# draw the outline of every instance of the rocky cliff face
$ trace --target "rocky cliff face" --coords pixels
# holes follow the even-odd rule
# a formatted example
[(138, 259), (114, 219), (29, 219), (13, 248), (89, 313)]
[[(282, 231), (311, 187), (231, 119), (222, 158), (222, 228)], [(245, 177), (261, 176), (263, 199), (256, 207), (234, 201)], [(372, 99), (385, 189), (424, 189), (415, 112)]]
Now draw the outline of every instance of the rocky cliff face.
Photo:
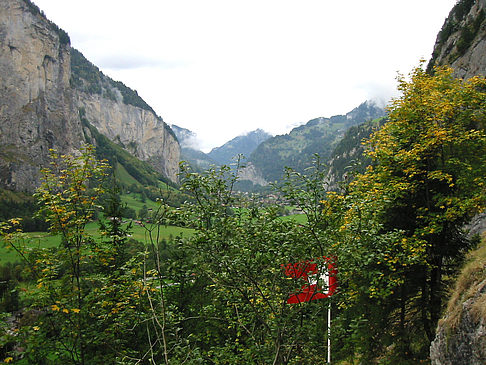
[(269, 184), (261, 175), (257, 170), (254, 165), (250, 162), (246, 163), (244, 168), (240, 169), (238, 172), (238, 176), (239, 180), (243, 180), (244, 181), (246, 180), (251, 182), (255, 185), (266, 186)]
[(120, 82), (115, 81), (105, 75), (94, 65), (85, 58), (79, 51), (72, 49), (71, 54), (71, 85), (75, 89), (76, 103), (84, 118), (100, 132), (113, 141), (119, 144), (130, 152), (136, 157), (151, 164), (155, 170), (169, 178), (173, 182), (177, 182), (177, 176), (180, 157), (180, 146), (174, 133), (170, 128), (137, 93)]
[(113, 141), (121, 145), (139, 159), (149, 162), (154, 168), (172, 181), (177, 183), (177, 175), (179, 170), (180, 148), (176, 139), (162, 120), (151, 111), (123, 103), (122, 101), (108, 99), (96, 94), (88, 94), (77, 90), (76, 94), (77, 106), (84, 111), (86, 119), (103, 134)]
[(81, 110), (88, 121), (109, 138), (123, 146), (137, 157), (150, 163), (156, 170), (176, 183), (177, 177), (180, 148), (176, 138), (172, 131), (136, 93), (121, 83), (108, 79), (93, 65), (94, 73), (78, 72), (80, 68), (78, 62), (72, 67), (73, 54), (79, 62), (79, 52), (71, 48), (68, 35), (54, 24), (46, 19), (39, 9), (28, 0), (2, 0), (0, 6), (0, 187), (16, 190), (32, 191), (39, 183), (39, 168), (47, 165), (49, 158), (49, 149), (53, 148), (62, 153), (75, 153), (85, 141), (80, 115)]
[(475, 75), (486, 75), (486, 0), (460, 0), (451, 11), (442, 28), (438, 35), (431, 60), (428, 66), (429, 71), (434, 65), (450, 65), (455, 71), (455, 76), (462, 78), (468, 78)]
[(445, 315), (439, 323), (435, 340), (432, 342), (430, 353), (432, 365), (481, 365), (486, 364), (486, 241), (483, 241), (483, 245), (469, 255), (469, 260), (458, 279)]
[(38, 183), (39, 166), (45, 166), (48, 159), (50, 147), (65, 153), (76, 151), (83, 142), (82, 131), (69, 81), (71, 76), (69, 38), (66, 34), (44, 18), (37, 9), (28, 2), (21, 0), (0, 1), (0, 181), (0, 186), (18, 190), (32, 190)]

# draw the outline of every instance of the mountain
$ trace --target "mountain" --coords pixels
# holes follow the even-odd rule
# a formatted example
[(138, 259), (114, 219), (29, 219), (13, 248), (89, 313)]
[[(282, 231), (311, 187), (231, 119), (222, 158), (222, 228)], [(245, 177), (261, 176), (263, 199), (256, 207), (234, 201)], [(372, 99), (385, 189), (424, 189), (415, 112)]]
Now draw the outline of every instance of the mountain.
[(454, 6), (439, 33), (433, 51), (432, 56), (427, 68), (431, 72), (434, 66), (447, 65), (451, 66), (454, 70), (456, 76), (462, 78), (468, 78), (475, 75), (486, 75), (486, 5), (486, 0), (461, 0)]
[(230, 165), (235, 163), (234, 157), (240, 154), (246, 157), (250, 155), (259, 144), (272, 137), (271, 135), (260, 129), (248, 133), (244, 135), (238, 136), (219, 147), (214, 148), (207, 154), (199, 150), (197, 136), (194, 132), (176, 125), (171, 126), (177, 137), (181, 146), (181, 160), (188, 162), (195, 170), (202, 171), (207, 169), (212, 166)]
[(363, 173), (365, 169), (371, 162), (369, 158), (363, 155), (364, 149), (363, 140), (369, 138), (373, 132), (379, 129), (386, 121), (386, 117), (381, 117), (349, 128), (345, 133), (343, 137), (336, 145), (327, 162), (328, 168), (328, 173), (327, 178), (330, 190), (335, 190), (340, 182), (348, 180), (351, 178), (350, 174)]
[(273, 137), (260, 144), (250, 156), (249, 164), (259, 178), (268, 181), (277, 181), (281, 180), (286, 166), (301, 172), (311, 165), (313, 156), (318, 153), (323, 161), (327, 161), (333, 150), (348, 128), (355, 125), (384, 116), (385, 110), (372, 101), (366, 101), (345, 115), (338, 115), (328, 118), (321, 117), (311, 120), (305, 124), (295, 128), (287, 134)]
[(272, 137), (271, 135), (261, 129), (257, 129), (244, 135), (237, 136), (228, 142), (219, 147), (214, 148), (209, 152), (208, 156), (217, 162), (221, 165), (229, 165), (235, 163), (235, 157), (240, 154), (247, 157), (263, 142)]
[(183, 128), (173, 124), (171, 127), (178, 139), (181, 147), (181, 152), (180, 157), (181, 161), (185, 161), (196, 171), (202, 171), (206, 170), (212, 166), (218, 165), (218, 163), (205, 153), (199, 150), (197, 136), (194, 132), (189, 130), (190, 129)]
[(49, 159), (49, 149), (53, 148), (64, 154), (77, 152), (84, 142), (97, 140), (88, 126), (92, 126), (100, 133), (151, 166), (157, 172), (173, 182), (177, 181), (177, 175), (180, 149), (177, 139), (171, 130), (135, 92), (119, 82), (114, 81), (104, 75), (78, 52), (71, 48), (69, 35), (47, 19), (37, 6), (28, 0), (5, 0), (0, 3), (0, 99), (0, 187), (20, 191), (33, 191), (39, 184), (39, 168), (47, 166)]
[(101, 133), (124, 148), (134, 156), (149, 163), (155, 170), (172, 181), (177, 182), (178, 166), (180, 155), (180, 147), (173, 131), (135, 91), (129, 88), (119, 81), (115, 81), (105, 75), (78, 51), (71, 47), (71, 78), (70, 82), (74, 90), (74, 94), (78, 111), (83, 114), (84, 118)]

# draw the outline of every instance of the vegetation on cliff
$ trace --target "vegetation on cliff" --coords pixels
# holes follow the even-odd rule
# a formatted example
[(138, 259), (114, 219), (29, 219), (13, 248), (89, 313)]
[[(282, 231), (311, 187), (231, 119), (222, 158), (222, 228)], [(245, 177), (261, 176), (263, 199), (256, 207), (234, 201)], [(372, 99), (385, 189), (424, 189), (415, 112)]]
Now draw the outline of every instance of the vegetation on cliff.
[(54, 23), (50, 21), (46, 18), (44, 13), (43, 11), (39, 9), (39, 7), (29, 0), (23, 0), (27, 7), (27, 10), (35, 16), (35, 15), (39, 15), (43, 17), (48, 23), (50, 28), (55, 32), (58, 34), (60, 43), (61, 45), (65, 46), (70, 44), (70, 38), (68, 34), (64, 30), (60, 28)]
[(140, 97), (136, 91), (129, 88), (119, 81), (115, 81), (106, 76), (94, 65), (85, 58), (82, 53), (71, 47), (71, 85), (76, 88), (89, 94), (98, 94), (111, 100), (117, 101), (116, 90), (120, 93), (123, 103), (153, 112), (155, 114), (154, 110)]
[(160, 182), (173, 186), (176, 186), (170, 180), (155, 171), (151, 165), (146, 162), (140, 160), (133, 156), (122, 147), (108, 139), (107, 137), (102, 134), (86, 120), (83, 109), (79, 109), (79, 113), (83, 126), (90, 132), (85, 134), (86, 141), (91, 144), (97, 146), (96, 151), (97, 157), (101, 160), (106, 159), (114, 169), (119, 162), (130, 175), (133, 178), (140, 184), (145, 186), (149, 185), (154, 186), (158, 186)]
[[(453, 8), (441, 29), (438, 35), (435, 47), (431, 58), (427, 67), (428, 72), (432, 72), (434, 66), (438, 66), (437, 59), (442, 52), (445, 56), (443, 61), (442, 59), (442, 64), (452, 64), (455, 60), (464, 55), (469, 48), (476, 37), (486, 17), (484, 9), (480, 9), (478, 13), (473, 17), (467, 17), (476, 2), (475, 0), (460, 0)], [(452, 34), (457, 34), (457, 41), (451, 43), (450, 41)], [(448, 46), (447, 50), (443, 49)]]
[(433, 365), (459, 364), (470, 365), (483, 365), (486, 361), (486, 338), (484, 331), (486, 324), (486, 236), (478, 248), (468, 254), (456, 282), (450, 292), (450, 296), (444, 316), (439, 322), (436, 338), (431, 347), (431, 359)]
[[(346, 209), (341, 212), (343, 232), (350, 232), (347, 238), (363, 249), (360, 254), (369, 258), (361, 271), (353, 273), (355, 296), (348, 301), (348, 305), (354, 302), (363, 322), (361, 335), (369, 341), (367, 347), (359, 350), (371, 357), (376, 356), (376, 343), (380, 344), (384, 352), (392, 343), (400, 358), (420, 359), (428, 356), (428, 344), (434, 339), (434, 331), (444, 305), (444, 291), (458, 264), (471, 246), (461, 228), (475, 213), (485, 208), (486, 138), (484, 128), (486, 95), (484, 78), (473, 78), (466, 82), (453, 78), (451, 69), (436, 69), (435, 76), (429, 76), (421, 69), (415, 69), (411, 75), (411, 82), (401, 77), (399, 87), (403, 95), (391, 104), (387, 123), (369, 139), (367, 155), (374, 161), (364, 174), (359, 175), (347, 188), (347, 194), (334, 200), (344, 199)], [(371, 222), (378, 224), (376, 235), (366, 243), (362, 236), (367, 234)], [(399, 236), (388, 245), (379, 244), (379, 237), (394, 232)], [(372, 275), (371, 283), (365, 284)]]

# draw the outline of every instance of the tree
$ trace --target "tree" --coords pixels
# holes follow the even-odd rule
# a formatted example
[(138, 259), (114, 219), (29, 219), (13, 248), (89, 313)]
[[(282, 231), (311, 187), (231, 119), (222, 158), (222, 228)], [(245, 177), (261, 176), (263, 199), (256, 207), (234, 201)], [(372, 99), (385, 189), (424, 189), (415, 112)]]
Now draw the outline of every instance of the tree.
[[(183, 188), (193, 198), (177, 211), (177, 217), (196, 228), (195, 236), (180, 240), (180, 246), (190, 258), (185, 267), (186, 280), (184, 285), (188, 289), (198, 287), (199, 300), (186, 303), (182, 315), (179, 334), (187, 340), (186, 357), (192, 361), (239, 364), (257, 363), (289, 364), (293, 363), (310, 364), (324, 363), (326, 358), (326, 318), (328, 299), (297, 304), (286, 303), (289, 297), (300, 290), (305, 281), (286, 277), (284, 268), (290, 263), (303, 262), (321, 257), (327, 251), (327, 240), (321, 238), (320, 244), (313, 235), (316, 225), (325, 226), (325, 222), (315, 222), (325, 217), (321, 212), (322, 188), (317, 194), (309, 191), (307, 196), (320, 196), (308, 202), (309, 212), (318, 212), (310, 224), (299, 224), (295, 221), (281, 219), (278, 215), (278, 207), (261, 208), (254, 203), (239, 196), (232, 190), (237, 177), (226, 166), (218, 170), (212, 169), (203, 174), (195, 174), (183, 168)], [(323, 184), (311, 183), (301, 187), (312, 189)], [(323, 177), (323, 170), (309, 178)], [(294, 181), (301, 183), (301, 175), (296, 175)]]
[(41, 210), (50, 225), (50, 231), (61, 236), (61, 245), (54, 249), (31, 249), (27, 237), (14, 228), (19, 222), (15, 219), (0, 225), (0, 230), (5, 241), (17, 250), (26, 263), (34, 283), (25, 296), (30, 308), (23, 310), (32, 316), (31, 322), (21, 327), (17, 341), (24, 339), (26, 350), (22, 354), (29, 363), (47, 364), (49, 359), (68, 364), (79, 364), (112, 362), (116, 359), (136, 358), (144, 344), (131, 338), (138, 335), (143, 322), (147, 288), (143, 282), (143, 262), (136, 262), (137, 256), (128, 261), (123, 252), (129, 228), (121, 226), (122, 205), (115, 189), (108, 198), (105, 213), (110, 219), (101, 225), (101, 240), (97, 242), (86, 230), (86, 226), (92, 219), (103, 191), (102, 184), (108, 168), (105, 162), (96, 160), (93, 148), (87, 145), (79, 156), (61, 155), (52, 150), (52, 160), (50, 168), (42, 170), (43, 181), (36, 194)]
[[(373, 341), (388, 344), (395, 343), (395, 350), (405, 358), (425, 357), (441, 312), (446, 280), (451, 278), (458, 263), (471, 245), (465, 237), (462, 227), (476, 213), (485, 208), (486, 159), (486, 136), (484, 129), (486, 118), (486, 80), (478, 77), (465, 81), (453, 78), (451, 68), (436, 68), (434, 75), (429, 75), (419, 67), (411, 72), (409, 82), (403, 77), (399, 77), (399, 89), (403, 94), (389, 106), (389, 121), (366, 142), (373, 164), (350, 184), (344, 196), (335, 196), (330, 200), (342, 209), (343, 244), (339, 247), (341, 275), (345, 266), (352, 262), (346, 252), (353, 247), (366, 247), (357, 263), (362, 266), (353, 279), (349, 277), (349, 287), (356, 287), (355, 303), (361, 306), (365, 313), (371, 313), (376, 305), (380, 309), (383, 328), (377, 330)], [(376, 313), (363, 316), (365, 320), (377, 319)], [(369, 237), (364, 242), (363, 235)]]

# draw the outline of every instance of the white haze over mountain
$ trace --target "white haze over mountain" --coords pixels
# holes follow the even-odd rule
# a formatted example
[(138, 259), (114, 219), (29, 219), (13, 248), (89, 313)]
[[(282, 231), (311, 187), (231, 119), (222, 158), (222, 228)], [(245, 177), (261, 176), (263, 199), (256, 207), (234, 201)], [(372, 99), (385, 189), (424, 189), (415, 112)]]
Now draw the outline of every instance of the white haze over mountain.
[(250, 0), (242, 1), (220, 0), (146, 0), (135, 2), (131, 0), (92, 0), (76, 1), (54, 0), (32, 0), (45, 12), (46, 16), (69, 33), (73, 45), (106, 74), (134, 89), (169, 124), (176, 124), (194, 131), (203, 142), (201, 149), (208, 151), (245, 132), (261, 128), (272, 134), (283, 134), (296, 124), (302, 124), (313, 118), (344, 114), (368, 99), (377, 98), (387, 101), (395, 93), (397, 71), (406, 74), (423, 59), (430, 58), (436, 36), (456, 0), (359, 0), (337, 1), (309, 0)]

